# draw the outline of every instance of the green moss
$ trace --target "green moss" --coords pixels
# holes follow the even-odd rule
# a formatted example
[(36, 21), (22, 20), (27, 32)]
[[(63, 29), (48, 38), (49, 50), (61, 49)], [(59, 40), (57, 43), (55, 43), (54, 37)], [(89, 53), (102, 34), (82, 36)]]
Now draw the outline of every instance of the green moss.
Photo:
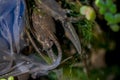
[(65, 9), (66, 8), (70, 10), (70, 13), (68, 13), (69, 16), (76, 17), (80, 16), (80, 12), (79, 12), (81, 5), (79, 2), (71, 2), (68, 0), (62, 0), (62, 5)]
[(78, 22), (74, 24), (77, 28), (78, 26), (78, 31), (82, 38), (84, 42), (84, 43), (88, 43), (92, 41), (93, 37), (92, 28), (93, 30), (93, 22), (86, 20), (82, 20), (78, 21)]

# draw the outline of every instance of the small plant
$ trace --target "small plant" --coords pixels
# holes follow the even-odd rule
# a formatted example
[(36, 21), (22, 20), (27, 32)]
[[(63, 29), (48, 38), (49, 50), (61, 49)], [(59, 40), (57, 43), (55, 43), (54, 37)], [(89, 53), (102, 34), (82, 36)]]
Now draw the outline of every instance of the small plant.
[(12, 76), (8, 77), (8, 79), (2, 78), (0, 80), (14, 80), (14, 78), (15, 77)]
[(83, 6), (80, 8), (80, 12), (83, 16), (84, 14), (87, 20), (93, 20), (91, 21), (95, 20), (96, 16), (96, 14), (93, 8), (89, 6)]
[(95, 3), (96, 5), (99, 9), (99, 13), (104, 16), (104, 18), (107, 22), (107, 23), (114, 32), (118, 32), (120, 28), (118, 24), (119, 22), (120, 24), (120, 13), (117, 13), (117, 8), (113, 1), (114, 0), (105, 0), (107, 1), (99, 0), (95, 0)]

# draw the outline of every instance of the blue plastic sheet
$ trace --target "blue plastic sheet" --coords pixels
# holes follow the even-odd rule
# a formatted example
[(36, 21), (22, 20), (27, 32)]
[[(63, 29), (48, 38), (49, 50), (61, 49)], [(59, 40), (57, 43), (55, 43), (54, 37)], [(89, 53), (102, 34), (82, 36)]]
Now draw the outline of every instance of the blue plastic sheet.
[(14, 51), (16, 48), (16, 53), (19, 53), (20, 49), (20, 37), (21, 33), (23, 30), (24, 25), (25, 5), (24, 0), (0, 0), (0, 75), (7, 73), (13, 64), (12, 65), (13, 61), (13, 57), (15, 53)]
[[(24, 0), (0, 0), (0, 45), (5, 45), (7, 44), (6, 48), (7, 47), (9, 46), (9, 49), (11, 45), (16, 47), (18, 52), (19, 52), (19, 47), (20, 35), (23, 29), (24, 25), (24, 21), (25, 5)], [(5, 49), (5, 46), (4, 47)]]

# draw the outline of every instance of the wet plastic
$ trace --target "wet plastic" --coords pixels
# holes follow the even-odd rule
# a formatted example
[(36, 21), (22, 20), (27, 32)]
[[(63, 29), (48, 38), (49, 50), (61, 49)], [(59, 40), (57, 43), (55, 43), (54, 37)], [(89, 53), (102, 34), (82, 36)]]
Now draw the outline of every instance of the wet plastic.
[(24, 20), (23, 22), (24, 18), (25, 6), (24, 0), (0, 0), (0, 61), (3, 61), (1, 62), (0, 63), (0, 75), (7, 74), (5, 73), (9, 72), (10, 69), (13, 64), (14, 54), (15, 54), (14, 50), (16, 49), (16, 53), (19, 53), (20, 48), (19, 43), (20, 45), (20, 35), (23, 30)]
[[(1, 39), (5, 39), (6, 43), (10, 46), (10, 44), (17, 46), (15, 47), (17, 48), (19, 44), (19, 40), (21, 39), (19, 39), (21, 32), (22, 31), (24, 26), (23, 25), (24, 23), (23, 18), (24, 20), (25, 5), (24, 0), (11, 0), (13, 1), (9, 0), (0, 0), (0, 42), (1, 40)], [(11, 38), (12, 41), (10, 41), (10, 36)], [(4, 46), (4, 43), (0, 43), (3, 44)]]

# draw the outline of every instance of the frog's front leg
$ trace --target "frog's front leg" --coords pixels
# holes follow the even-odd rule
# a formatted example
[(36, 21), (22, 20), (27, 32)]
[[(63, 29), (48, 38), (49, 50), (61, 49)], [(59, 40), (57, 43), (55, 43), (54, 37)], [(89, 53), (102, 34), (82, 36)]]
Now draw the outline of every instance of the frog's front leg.
[(63, 29), (64, 27), (66, 37), (70, 40), (71, 40), (71, 41), (75, 47), (78, 53), (81, 54), (81, 46), (79, 38), (74, 28), (71, 23), (66, 21), (67, 22), (63, 22)]

